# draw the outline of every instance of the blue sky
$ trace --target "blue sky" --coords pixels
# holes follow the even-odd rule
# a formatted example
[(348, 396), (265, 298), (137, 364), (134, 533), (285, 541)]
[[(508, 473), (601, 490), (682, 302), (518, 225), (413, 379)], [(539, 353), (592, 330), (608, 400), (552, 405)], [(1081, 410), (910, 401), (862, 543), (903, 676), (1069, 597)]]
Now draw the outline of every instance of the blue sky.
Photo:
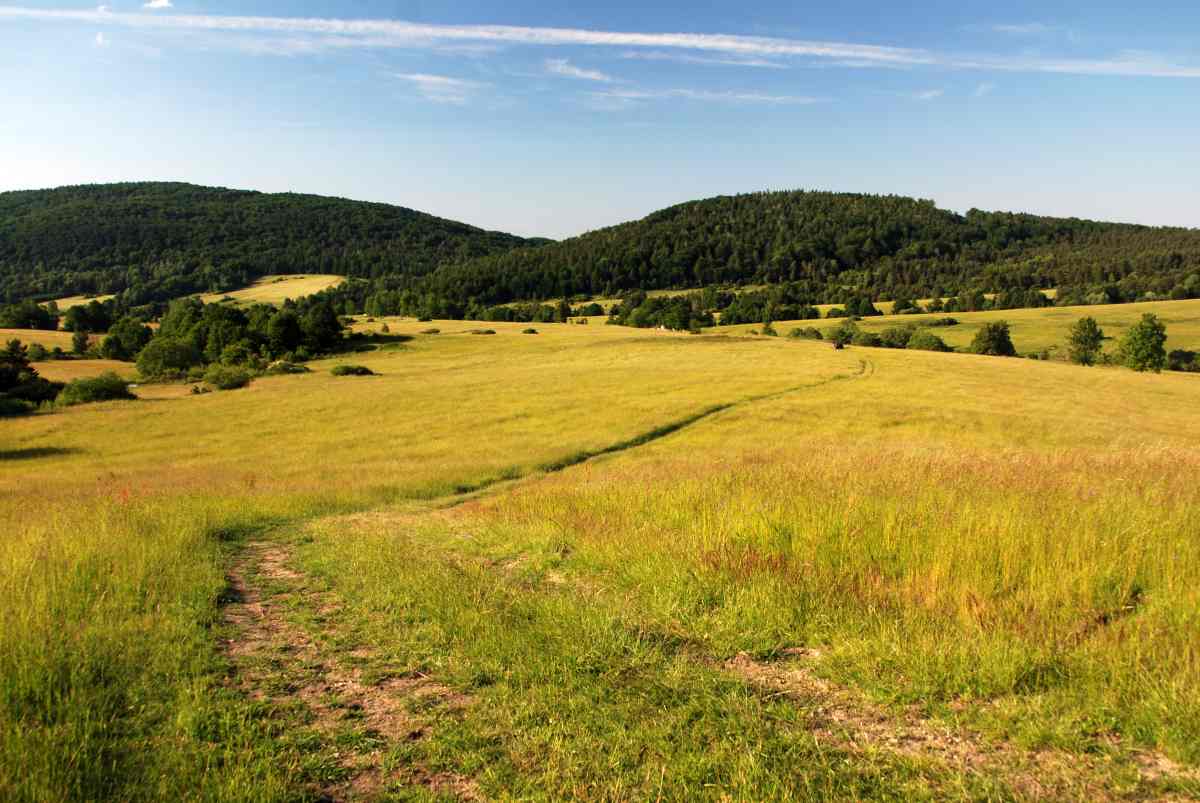
[(1200, 6), (1194, 2), (983, 2), (964, 0), (801, 2), (612, 2), (562, 4), (428, 0), (366, 0), (354, 3), (221, 0), (102, 0), (106, 5), (30, 0), (11, 6), (0, 0), (0, 190), (119, 180), (175, 180), (269, 191), (291, 190), (394, 203), (518, 234), (562, 237), (637, 217), (681, 200), (762, 189), (812, 188), (915, 195), (961, 211), (975, 207), (1200, 227)]

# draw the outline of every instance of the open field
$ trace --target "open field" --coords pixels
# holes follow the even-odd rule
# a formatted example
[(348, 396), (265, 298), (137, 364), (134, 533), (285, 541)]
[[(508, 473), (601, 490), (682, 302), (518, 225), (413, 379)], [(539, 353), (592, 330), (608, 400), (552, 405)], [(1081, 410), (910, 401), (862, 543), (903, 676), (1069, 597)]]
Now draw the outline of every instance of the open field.
[(205, 303), (214, 303), (229, 299), (233, 303), (246, 306), (259, 303), (277, 305), (288, 299), (298, 299), (341, 284), (345, 280), (342, 276), (314, 274), (308, 275), (270, 275), (261, 277), (248, 287), (225, 293), (202, 294), (198, 297)]
[[(863, 330), (877, 332), (892, 326), (907, 324), (920, 326), (926, 321), (952, 316), (961, 323), (954, 326), (931, 329), (948, 344), (959, 349), (968, 346), (975, 334), (986, 323), (1004, 319), (1010, 324), (1012, 338), (1019, 352), (1026, 353), (1057, 347), (1063, 353), (1070, 326), (1081, 317), (1093, 317), (1111, 340), (1104, 347), (1110, 351), (1123, 332), (1138, 321), (1144, 313), (1155, 313), (1167, 326), (1168, 349), (1200, 350), (1200, 300), (1189, 300), (1074, 307), (1057, 307), (916, 315), (884, 316), (864, 319), (858, 323)], [(780, 335), (786, 335), (791, 328), (812, 326), (828, 332), (840, 325), (841, 319), (822, 319), (814, 321), (778, 321), (773, 324)], [(741, 334), (760, 329), (761, 325), (748, 324), (715, 328), (710, 331)]]
[(60, 312), (64, 312), (73, 307), (87, 304), (94, 300), (102, 302), (115, 297), (109, 293), (108, 295), (88, 296), (78, 295), (56, 299), (55, 302)]
[[(1200, 795), (1200, 422), (1197, 378), (984, 357), (848, 348), (778, 339), (659, 333), (606, 326), (505, 324), (387, 319), (356, 328), (388, 326), (395, 340), (376, 351), (312, 364), (314, 374), (261, 378), (243, 390), (164, 400), (104, 403), (5, 421), (0, 439), (0, 782), (2, 800), (637, 799), (1185, 799)], [(379, 376), (334, 378), (327, 370), (341, 361), (367, 364)], [(1057, 326), (1029, 321), (1026, 337)], [(1107, 308), (1086, 308), (1107, 330)]]
[[(73, 332), (27, 329), (16, 329), (0, 328), (0, 341), (6, 343), (14, 339), (20, 340), (25, 345), (40, 344), (49, 350), (57, 346), (66, 351), (71, 351)], [(93, 335), (92, 339), (93, 343), (96, 339)]]
[(32, 363), (39, 375), (49, 380), (59, 382), (69, 382), (76, 379), (96, 377), (106, 372), (113, 372), (121, 376), (132, 379), (136, 374), (136, 366), (130, 362), (102, 359), (82, 359), (80, 360), (54, 360)]

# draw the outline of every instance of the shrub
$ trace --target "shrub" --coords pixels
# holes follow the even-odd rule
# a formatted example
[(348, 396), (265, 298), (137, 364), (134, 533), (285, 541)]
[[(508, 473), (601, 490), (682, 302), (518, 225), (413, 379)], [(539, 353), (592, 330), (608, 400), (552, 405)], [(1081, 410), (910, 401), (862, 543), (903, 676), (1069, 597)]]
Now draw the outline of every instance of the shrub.
[[(386, 322), (383, 322), (380, 327), (380, 332), (386, 334), (391, 332), (390, 328)], [(372, 321), (375, 319), (371, 319)]]
[(1196, 351), (1182, 350), (1172, 350), (1168, 356), (1168, 368), (1173, 371), (1194, 372), (1200, 372), (1200, 360), (1197, 359), (1198, 355)]
[(875, 333), (863, 331), (858, 331), (851, 340), (851, 343), (856, 346), (871, 347), (879, 347), (883, 345), (881, 337)]
[(331, 369), (332, 376), (365, 376), (374, 375), (374, 373), (370, 368), (360, 365), (338, 365)]
[(106, 372), (94, 378), (77, 379), (69, 383), (59, 394), (57, 400), (59, 404), (67, 405), (136, 398), (128, 389), (128, 382), (112, 372)]
[(958, 320), (952, 317), (943, 317), (925, 322), (924, 326), (935, 327), (942, 327), (955, 326), (959, 324)]
[(468, 331), (471, 335), (495, 335), (497, 331), (490, 329), (476, 329)]
[(951, 351), (950, 347), (939, 337), (931, 332), (923, 330), (919, 330), (910, 337), (905, 348), (912, 350), (922, 350), (940, 352), (947, 352)]
[(534, 328), (527, 328), (522, 330), (522, 334), (538, 335), (538, 330)]
[(73, 333), (72, 340), (72, 351), (77, 355), (84, 355), (88, 352), (90, 341), (89, 336), (87, 331), (82, 329), (78, 329)]
[(302, 374), (312, 372), (307, 366), (283, 360), (278, 360), (268, 366), (267, 373), (277, 375)]
[(157, 335), (141, 351), (137, 358), (137, 367), (140, 374), (148, 378), (156, 378), (187, 373), (188, 369), (200, 361), (201, 356), (195, 346), (168, 336)]
[(45, 347), (37, 343), (33, 343), (27, 347), (26, 352), (28, 360), (34, 362), (46, 360), (49, 356)]
[(213, 364), (208, 367), (204, 375), (204, 381), (220, 390), (231, 390), (245, 387), (251, 382), (251, 374), (244, 369), (229, 365)]
[(798, 327), (792, 329), (788, 334), (788, 338), (804, 339), (823, 340), (824, 338), (820, 330), (814, 327)]
[(7, 417), (27, 414), (34, 410), (34, 405), (27, 401), (3, 395), (0, 395), (0, 417)]
[(430, 328), (421, 331), (420, 334), (427, 335), (435, 335), (440, 333), (440, 329), (436, 328)]
[(1011, 339), (1009, 325), (1005, 320), (986, 324), (976, 334), (970, 347), (971, 352), (983, 355), (1012, 357), (1018, 355)]
[(778, 333), (773, 325), (772, 320), (766, 319), (763, 323), (761, 333), (766, 336), (777, 337)]
[(852, 320), (848, 319), (842, 322), (831, 334), (831, 339), (837, 348), (842, 348), (853, 341), (860, 331), (857, 325)]
[(1077, 364), (1086, 366), (1093, 365), (1101, 350), (1104, 337), (1103, 331), (1092, 317), (1085, 317), (1073, 323), (1068, 336), (1068, 352), (1070, 361)]
[(904, 349), (915, 332), (916, 328), (910, 325), (891, 327), (880, 332), (880, 336), (881, 345), (887, 348)]
[(1154, 314), (1145, 313), (1137, 324), (1128, 330), (1123, 337), (1120, 346), (1121, 362), (1135, 371), (1149, 371), (1160, 372), (1167, 364), (1167, 355), (1165, 350), (1166, 334), (1165, 326)]

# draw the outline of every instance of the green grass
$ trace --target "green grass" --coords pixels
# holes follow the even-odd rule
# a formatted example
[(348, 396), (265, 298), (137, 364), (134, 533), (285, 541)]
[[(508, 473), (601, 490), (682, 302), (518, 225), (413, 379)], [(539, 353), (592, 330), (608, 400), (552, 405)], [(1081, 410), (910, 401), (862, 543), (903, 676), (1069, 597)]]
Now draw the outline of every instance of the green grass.
[[(1167, 349), (1200, 350), (1200, 300), (1187, 300), (1092, 306), (1004, 310), (969, 313), (941, 313), (925, 315), (884, 316), (864, 319), (858, 325), (866, 331), (877, 332), (890, 326), (909, 324), (920, 326), (927, 321), (951, 316), (961, 322), (956, 326), (932, 328), (934, 332), (952, 347), (966, 349), (976, 332), (989, 322), (1004, 320), (1009, 322), (1014, 343), (1021, 354), (1057, 348), (1056, 356), (1065, 359), (1067, 337), (1071, 325), (1080, 318), (1092, 316), (1110, 339), (1105, 346), (1106, 351), (1115, 351), (1115, 341), (1145, 313), (1154, 313), (1166, 324), (1168, 336)], [(822, 319), (815, 321), (786, 321), (773, 324), (780, 335), (786, 335), (791, 328), (812, 326), (828, 332), (842, 323), (839, 319)], [(750, 324), (716, 328), (712, 331), (734, 334), (745, 334), (762, 326)]]
[[(540, 325), (536, 339), (519, 334), (524, 324), (489, 324), (496, 337), (472, 337), (471, 322), (386, 320), (392, 333), (415, 336), (402, 347), (354, 356), (380, 375), (360, 382), (330, 376), (331, 360), (309, 374), (260, 378), (243, 391), (156, 401), (109, 402), (6, 421), (0, 444), (0, 799), (310, 800), (345, 777), (345, 754), (366, 756), (395, 776), (379, 793), (394, 800), (435, 798), (438, 777), (469, 778), (487, 798), (990, 799), (1029, 796), (1031, 777), (1060, 797), (1198, 795), (1184, 768), (1169, 780), (1137, 779), (1138, 754), (1157, 752), (1186, 768), (1200, 764), (1200, 671), (1194, 646), (1200, 603), (1200, 424), (1196, 378), (983, 357), (849, 348), (779, 339), (664, 334), (604, 326)], [(286, 653), (265, 662), (258, 697), (229, 682), (243, 670), (223, 651), (226, 576), (252, 541), (283, 544), (302, 585), (335, 607), (278, 588), (287, 615), (331, 665), (367, 678), (427, 677), (468, 701), (453, 709), (405, 698), (423, 736), (382, 741), (349, 715), (333, 732), (317, 727)], [(966, 730), (986, 761), (978, 772), (935, 745), (906, 750), (829, 716), (831, 699), (900, 732), (907, 720)], [(838, 691), (776, 694), (726, 668), (740, 652), (766, 664), (806, 647), (804, 671)], [(1046, 770), (1036, 749), (1060, 763)]]

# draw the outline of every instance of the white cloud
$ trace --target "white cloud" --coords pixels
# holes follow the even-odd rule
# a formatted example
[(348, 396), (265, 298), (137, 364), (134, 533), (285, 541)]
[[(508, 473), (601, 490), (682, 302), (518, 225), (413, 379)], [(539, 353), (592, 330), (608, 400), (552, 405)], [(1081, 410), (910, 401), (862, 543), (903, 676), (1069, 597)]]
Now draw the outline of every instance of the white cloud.
[[(804, 58), (835, 66), (907, 67), (934, 66), (952, 69), (1145, 77), (1200, 78), (1200, 65), (1172, 60), (1158, 54), (1120, 54), (1114, 57), (1085, 59), (1014, 55), (967, 55), (879, 45), (720, 34), (642, 33), (576, 29), (486, 25), (436, 25), (393, 20), (157, 14), (0, 6), (0, 19), (30, 19), (48, 22), (90, 23), (150, 30), (179, 30), (239, 34), (307, 40), (311, 49), (337, 48), (424, 48), (433, 50), (466, 45), (563, 47), (613, 47), (682, 53), (686, 55), (707, 54), (753, 60)], [(1038, 22), (1021, 25), (1000, 26), (1016, 31), (1033, 31)]]
[(103, 14), (111, 12), (111, 7), (107, 5), (101, 5), (97, 6), (97, 13)]
[(784, 104), (810, 104), (822, 102), (819, 98), (798, 96), (778, 95), (748, 91), (720, 91), (685, 89), (645, 90), (641, 89), (616, 89), (607, 91), (590, 93), (593, 98), (609, 101), (623, 102), (626, 106), (636, 101), (671, 99), (681, 99), (697, 101), (714, 102)]
[(627, 51), (620, 54), (623, 59), (654, 61), (669, 61), (678, 63), (704, 65), (749, 67), (758, 68), (786, 69), (787, 65), (761, 58), (715, 58), (660, 51)]
[(610, 83), (614, 81), (612, 77), (600, 71), (583, 69), (570, 64), (567, 59), (547, 59), (544, 65), (547, 72), (554, 75), (597, 82)]
[(996, 89), (996, 84), (991, 82), (985, 82), (978, 85), (972, 95), (977, 98), (982, 98), (992, 93)]
[(394, 77), (412, 84), (423, 97), (434, 102), (460, 105), (466, 103), (475, 92), (488, 86), (488, 84), (445, 76), (421, 73), (394, 73)]
[(103, 32), (98, 32), (95, 36), (94, 40), (95, 46), (100, 47), (106, 47), (111, 43), (107, 38)]
[(173, 7), (172, 0), (148, 0), (148, 2), (144, 3), (142, 8), (158, 10), (163, 9), (168, 9)]
[(938, 99), (944, 96), (944, 90), (940, 89), (933, 89), (914, 93), (912, 96), (915, 100), (926, 102)]

